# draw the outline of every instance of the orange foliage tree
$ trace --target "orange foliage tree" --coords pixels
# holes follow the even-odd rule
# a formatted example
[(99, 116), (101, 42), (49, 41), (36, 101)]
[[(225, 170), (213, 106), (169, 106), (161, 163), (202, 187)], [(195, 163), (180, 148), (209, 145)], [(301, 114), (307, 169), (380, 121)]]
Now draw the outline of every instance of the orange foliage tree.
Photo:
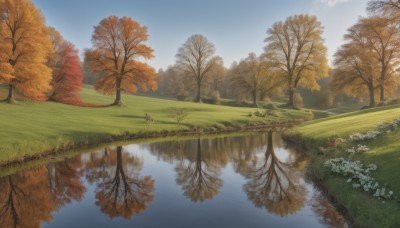
[(9, 88), (8, 96), (6, 100), (9, 103), (14, 102), (14, 89), (16, 89), (24, 95), (30, 98), (38, 100), (43, 98), (45, 93), (51, 88), (49, 83), (51, 79), (51, 70), (46, 64), (48, 55), (52, 49), (52, 45), (48, 35), (48, 30), (45, 25), (44, 18), (41, 13), (30, 0), (21, 0), (17, 1), (9, 0), (0, 0), (0, 41), (0, 73), (0, 83), (8, 84)]
[(49, 98), (52, 100), (73, 104), (81, 103), (81, 100), (78, 94), (82, 87), (83, 75), (79, 60), (78, 51), (73, 44), (63, 39), (61, 35), (58, 31), (51, 27), (50, 28), (50, 38), (53, 44), (53, 51), (50, 55), (48, 60), (48, 64), (52, 69), (52, 79), (51, 83), (52, 89), (49, 94)]
[(95, 28), (92, 38), (93, 47), (85, 51), (85, 61), (89, 69), (95, 73), (104, 73), (103, 77), (97, 81), (95, 86), (96, 90), (108, 95), (116, 94), (114, 105), (122, 105), (121, 94), (121, 90), (127, 92), (136, 93), (139, 87), (144, 92), (149, 89), (157, 89), (157, 84), (155, 78), (155, 70), (147, 64), (139, 61), (141, 59), (149, 59), (154, 57), (152, 54), (153, 50), (144, 43), (148, 40), (147, 28), (142, 26), (128, 17), (119, 18), (115, 16), (111, 16), (102, 20)]
[(78, 51), (73, 44), (67, 41), (64, 41), (60, 48), (59, 53), (59, 60), (56, 71), (55, 70), (53, 74), (53, 78), (51, 83), (53, 88), (51, 98), (55, 100), (67, 103), (75, 103), (81, 101), (78, 93), (79, 93), (82, 88), (83, 73), (82, 72), (79, 60)]

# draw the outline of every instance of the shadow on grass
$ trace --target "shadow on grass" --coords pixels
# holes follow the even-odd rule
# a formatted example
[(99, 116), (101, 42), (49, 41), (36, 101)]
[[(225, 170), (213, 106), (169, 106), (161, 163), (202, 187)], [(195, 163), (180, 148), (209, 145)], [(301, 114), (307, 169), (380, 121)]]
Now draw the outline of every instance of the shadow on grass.
[(142, 119), (144, 122), (144, 114), (143, 116), (135, 115), (114, 115), (114, 117), (127, 118), (138, 119)]

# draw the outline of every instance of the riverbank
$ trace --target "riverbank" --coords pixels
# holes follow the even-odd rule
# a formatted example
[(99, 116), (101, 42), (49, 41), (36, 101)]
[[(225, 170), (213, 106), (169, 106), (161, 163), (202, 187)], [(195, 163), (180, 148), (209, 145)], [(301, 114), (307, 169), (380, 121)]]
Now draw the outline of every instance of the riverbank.
[[(173, 135), (225, 132), (231, 131), (248, 130), (304, 121), (312, 118), (312, 113), (307, 110), (275, 110), (266, 117), (259, 117), (248, 114), (256, 112), (256, 108), (229, 107), (216, 105), (194, 103), (144, 97), (123, 95), (124, 107), (80, 107), (51, 102), (40, 102), (22, 101), (12, 104), (0, 103), (0, 113), (2, 120), (0, 135), (0, 165), (35, 159), (44, 155), (79, 147), (122, 140), (153, 137), (163, 137)], [(102, 96), (90, 88), (86, 88), (81, 92), (84, 102), (102, 105), (112, 103), (114, 97)], [(170, 108), (182, 108), (186, 109), (187, 117), (179, 124), (170, 114)], [(146, 113), (152, 116), (155, 121), (147, 124), (144, 118)]]
[[(390, 131), (385, 132), (377, 136), (376, 139), (365, 140), (361, 142), (336, 143), (337, 138), (344, 139), (348, 139), (350, 135), (357, 133), (363, 133), (375, 129), (377, 125), (383, 122), (389, 122), (400, 117), (400, 106), (389, 106), (359, 111), (318, 120), (310, 121), (300, 126), (286, 136), (288, 140), (301, 144), (307, 148), (310, 154), (311, 159), (308, 172), (317, 182), (321, 184), (328, 195), (333, 197), (333, 200), (345, 210), (358, 226), (367, 227), (398, 227), (400, 224), (400, 218), (396, 215), (400, 214), (400, 205), (399, 201), (400, 191), (400, 184), (398, 176), (400, 169), (400, 130)], [(388, 191), (393, 191), (394, 195), (391, 199), (386, 199), (374, 197), (373, 194), (366, 192), (359, 188), (355, 190), (349, 180), (349, 176), (343, 176), (332, 172), (329, 167), (324, 166), (324, 163), (330, 159), (342, 157), (346, 159), (350, 156), (346, 150), (353, 147), (357, 148), (359, 144), (365, 146), (370, 150), (353, 154), (350, 159), (354, 161), (359, 160), (364, 166), (372, 163), (377, 165), (377, 171), (371, 172), (371, 176), (380, 183), (380, 186)]]

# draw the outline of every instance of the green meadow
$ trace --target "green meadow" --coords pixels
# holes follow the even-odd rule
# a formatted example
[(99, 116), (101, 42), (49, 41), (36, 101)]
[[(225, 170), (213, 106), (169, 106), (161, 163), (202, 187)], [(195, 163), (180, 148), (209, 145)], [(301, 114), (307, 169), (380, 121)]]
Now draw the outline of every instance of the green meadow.
[[(72, 145), (100, 143), (104, 141), (112, 141), (112, 137), (130, 136), (145, 137), (151, 134), (162, 134), (185, 131), (221, 131), (235, 128), (239, 129), (250, 126), (264, 124), (271, 124), (302, 120), (312, 118), (312, 113), (307, 110), (275, 110), (273, 115), (264, 118), (248, 115), (258, 110), (256, 108), (234, 107), (188, 102), (184, 102), (139, 96), (123, 95), (124, 106), (120, 107), (113, 106), (107, 107), (81, 107), (62, 104), (54, 102), (43, 102), (19, 101), (15, 104), (0, 103), (0, 115), (2, 116), (0, 138), (0, 163), (18, 160), (50, 150), (68, 148)], [(97, 93), (90, 87), (85, 87), (81, 94), (83, 101), (92, 104), (104, 105), (112, 103), (113, 97), (104, 96)], [(170, 108), (184, 108), (188, 116), (179, 124), (170, 115)], [(144, 118), (147, 112), (155, 121), (147, 124)]]
[[(400, 165), (400, 129), (380, 135), (375, 139), (340, 146), (333, 150), (323, 150), (321, 154), (321, 147), (326, 148), (326, 143), (328, 138), (334, 136), (345, 138), (354, 133), (363, 133), (373, 129), (381, 122), (389, 122), (396, 118), (400, 118), (400, 106), (388, 106), (354, 112), (318, 120), (310, 121), (297, 128), (297, 132), (301, 135), (303, 142), (311, 146), (311, 160), (309, 170), (312, 176), (319, 180), (329, 193), (335, 197), (338, 203), (346, 208), (349, 215), (353, 218), (357, 225), (364, 227), (399, 227), (400, 223), (400, 217), (395, 215), (400, 215), (400, 183), (399, 181)], [(372, 175), (378, 182), (388, 190), (393, 191), (395, 198), (386, 200), (374, 198), (368, 193), (352, 188), (351, 184), (347, 183), (348, 178), (332, 173), (328, 168), (323, 166), (323, 163), (330, 158), (342, 157), (346, 158), (350, 155), (344, 151), (346, 147), (356, 147), (359, 143), (367, 146), (371, 149), (366, 152), (355, 154), (351, 159), (360, 161), (364, 164), (376, 164), (378, 168)]]

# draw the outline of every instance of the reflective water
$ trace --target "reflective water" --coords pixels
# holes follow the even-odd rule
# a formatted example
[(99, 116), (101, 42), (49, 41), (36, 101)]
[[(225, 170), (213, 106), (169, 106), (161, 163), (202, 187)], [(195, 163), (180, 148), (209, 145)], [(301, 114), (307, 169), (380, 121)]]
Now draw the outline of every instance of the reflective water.
[(43, 165), (20, 171), (12, 175), (0, 178), (0, 227), (195, 227), (347, 227), (345, 220), (325, 198), (304, 178), (307, 159), (289, 147), (285, 146), (278, 135), (274, 137), (272, 133), (265, 133), (256, 135), (164, 142), (111, 147), (65, 159), (60, 162)]

